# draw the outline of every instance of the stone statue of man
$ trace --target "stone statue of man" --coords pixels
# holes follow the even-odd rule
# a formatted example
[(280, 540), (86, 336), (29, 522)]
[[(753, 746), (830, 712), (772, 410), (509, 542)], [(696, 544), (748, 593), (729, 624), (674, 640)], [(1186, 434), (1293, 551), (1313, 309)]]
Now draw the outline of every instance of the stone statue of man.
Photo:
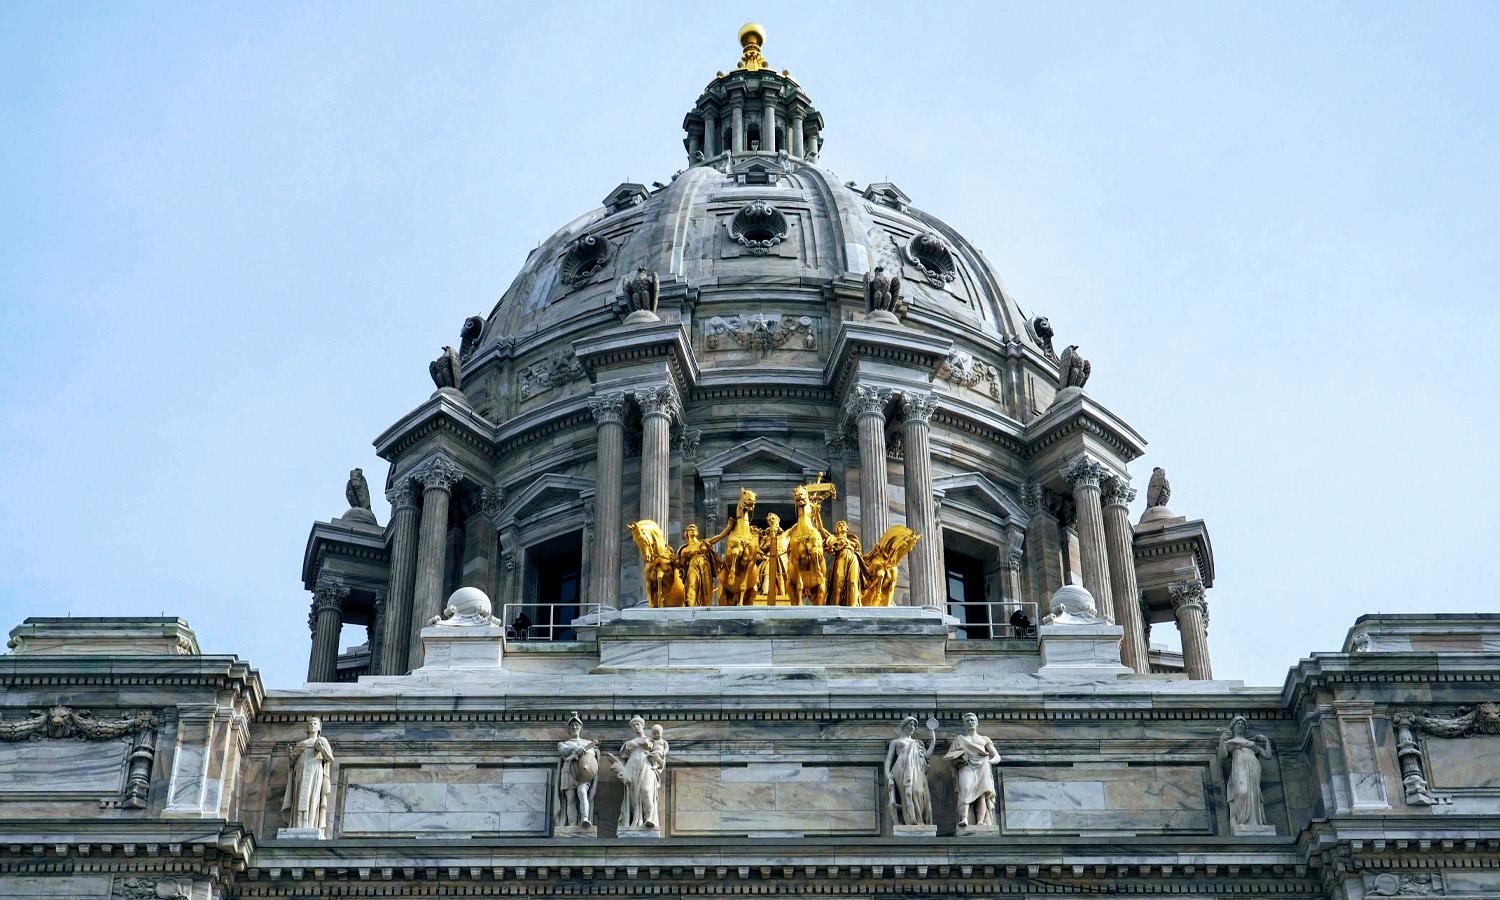
[(599, 768), (599, 756), (598, 741), (582, 738), (583, 723), (578, 713), (574, 712), (568, 719), (569, 738), (558, 744), (558, 762), (555, 825), (568, 828), (593, 829), (593, 801)]
[(291, 770), (283, 801), (282, 808), (286, 828), (301, 831), (316, 831), (320, 837), (327, 838), (329, 800), (331, 795), (331, 768), (334, 758), (329, 742), (321, 734), (321, 721), (314, 716), (307, 721), (307, 738), (289, 747)]
[(945, 758), (955, 761), (958, 826), (960, 833), (971, 830), (990, 831), (998, 829), (994, 819), (997, 795), (993, 767), (1002, 761), (991, 739), (978, 733), (978, 716), (972, 713), (963, 715), (964, 732), (953, 739)]

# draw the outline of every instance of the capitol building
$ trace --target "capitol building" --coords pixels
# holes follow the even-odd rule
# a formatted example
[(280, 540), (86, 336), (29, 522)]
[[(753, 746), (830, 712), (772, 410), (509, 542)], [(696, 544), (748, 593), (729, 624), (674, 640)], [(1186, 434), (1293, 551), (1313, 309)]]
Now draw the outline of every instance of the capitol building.
[[(1343, 646), (1293, 661), (1283, 684), (1249, 687), (1211, 664), (1214, 557), (1207, 524), (1193, 515), (1193, 487), (1136, 465), (1147, 440), (1117, 413), (1131, 398), (1094, 396), (1086, 350), (1069, 343), (1069, 324), (1018, 305), (980, 249), (892, 183), (843, 181), (821, 165), (825, 117), (755, 24), (743, 27), (735, 64), (709, 81), (682, 117), (682, 169), (655, 183), (601, 184), (602, 202), (541, 241), (491, 312), (442, 327), (454, 337), (427, 366), (434, 392), (373, 440), (388, 469), (377, 485), (356, 468), (329, 520), (312, 523), (300, 574), (309, 598), (306, 684), (266, 686), (250, 660), (203, 653), (183, 618), (30, 618), (14, 628), (0, 674), (0, 898), (540, 898), (1169, 896), (1179, 898), (1500, 897), (1500, 615), (1366, 615), (1352, 623)], [(389, 521), (372, 512), (373, 491), (390, 500)]]

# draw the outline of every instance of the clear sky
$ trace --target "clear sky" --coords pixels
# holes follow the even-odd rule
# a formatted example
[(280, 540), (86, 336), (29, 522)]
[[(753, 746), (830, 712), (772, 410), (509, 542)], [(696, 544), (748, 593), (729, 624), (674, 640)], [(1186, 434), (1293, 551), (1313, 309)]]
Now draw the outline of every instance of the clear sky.
[(1078, 343), (1095, 367), (1089, 390), (1151, 441), (1135, 470), (1141, 488), (1153, 464), (1169, 469), (1175, 511), (1208, 521), (1217, 557), (1210, 637), (1216, 675), (1277, 686), (1300, 656), (1334, 649), (1362, 611), (1497, 611), (1495, 587), (1484, 575), (1500, 548), (1497, 488), (1500, 188), (1500, 3), (1410, 3), (741, 4), (111, 4), (2, 2), (0, 6), (0, 626), (34, 615), (183, 615), (210, 652), (239, 652), (279, 687), (301, 683), (309, 648), (300, 560), (310, 522), (342, 513), (346, 471), (363, 465), (377, 489), (386, 473), (370, 441), (432, 391), (426, 365), (469, 314), (488, 313), (532, 247), (626, 180), (663, 181), (684, 164), (679, 124), (702, 86), (737, 59), (736, 29), (749, 19), (767, 26), (767, 59), (797, 76), (826, 118), (824, 163), (846, 180), (890, 180), (981, 247), (1028, 312), (1050, 315), (1061, 343)]

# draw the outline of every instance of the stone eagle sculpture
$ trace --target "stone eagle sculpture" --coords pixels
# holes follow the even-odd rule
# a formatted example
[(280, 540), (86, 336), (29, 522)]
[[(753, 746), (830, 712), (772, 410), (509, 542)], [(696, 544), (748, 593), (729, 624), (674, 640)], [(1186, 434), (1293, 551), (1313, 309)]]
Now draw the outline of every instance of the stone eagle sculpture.
[(1079, 354), (1077, 345), (1070, 345), (1063, 350), (1059, 362), (1059, 390), (1070, 388), (1083, 388), (1091, 374), (1091, 364)]
[(1170, 499), (1171, 488), (1163, 467), (1154, 467), (1148, 483), (1146, 500), (1148, 508), (1155, 507), (1165, 507)]
[(467, 361), (478, 347), (485, 325), (485, 319), (480, 316), (472, 316), (465, 319), (461, 331), (461, 338), (459, 352), (459, 356), (462, 361)]
[(622, 291), (626, 298), (631, 312), (640, 311), (655, 313), (658, 305), (659, 289), (659, 280), (656, 273), (647, 270), (644, 266), (639, 266), (633, 275), (627, 277), (623, 280)]
[(457, 389), (460, 383), (461, 363), (459, 354), (450, 346), (444, 346), (440, 357), (429, 364), (429, 371), (434, 383), (438, 389), (449, 388)]
[(883, 266), (877, 266), (867, 279), (866, 288), (867, 312), (884, 311), (889, 312), (903, 319), (907, 310), (905, 299), (901, 293), (902, 282), (899, 276), (887, 276)]
[(358, 509), (371, 510), (371, 498), (367, 482), (360, 468), (353, 468), (350, 473), (346, 488), (346, 498), (351, 509)]

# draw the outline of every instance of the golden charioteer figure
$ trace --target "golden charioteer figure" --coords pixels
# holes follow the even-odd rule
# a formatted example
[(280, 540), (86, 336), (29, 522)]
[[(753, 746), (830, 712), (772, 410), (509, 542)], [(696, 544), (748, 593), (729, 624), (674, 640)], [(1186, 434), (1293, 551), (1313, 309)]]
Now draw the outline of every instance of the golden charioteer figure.
[[(776, 513), (768, 514), (762, 527), (754, 524), (756, 493), (742, 488), (733, 516), (719, 533), (704, 538), (698, 524), (685, 525), (682, 545), (673, 550), (660, 523), (646, 518), (629, 524), (628, 529), (641, 555), (647, 596), (650, 607), (768, 605), (889, 606), (899, 578), (899, 564), (922, 537), (901, 524), (890, 527), (872, 549), (865, 553), (846, 521), (838, 521), (832, 532), (822, 523), (821, 504), (837, 497), (837, 488), (820, 475), (813, 483), (793, 488), (793, 505), (797, 515), (795, 523), (784, 530)], [(724, 543), (722, 557), (715, 548)]]

